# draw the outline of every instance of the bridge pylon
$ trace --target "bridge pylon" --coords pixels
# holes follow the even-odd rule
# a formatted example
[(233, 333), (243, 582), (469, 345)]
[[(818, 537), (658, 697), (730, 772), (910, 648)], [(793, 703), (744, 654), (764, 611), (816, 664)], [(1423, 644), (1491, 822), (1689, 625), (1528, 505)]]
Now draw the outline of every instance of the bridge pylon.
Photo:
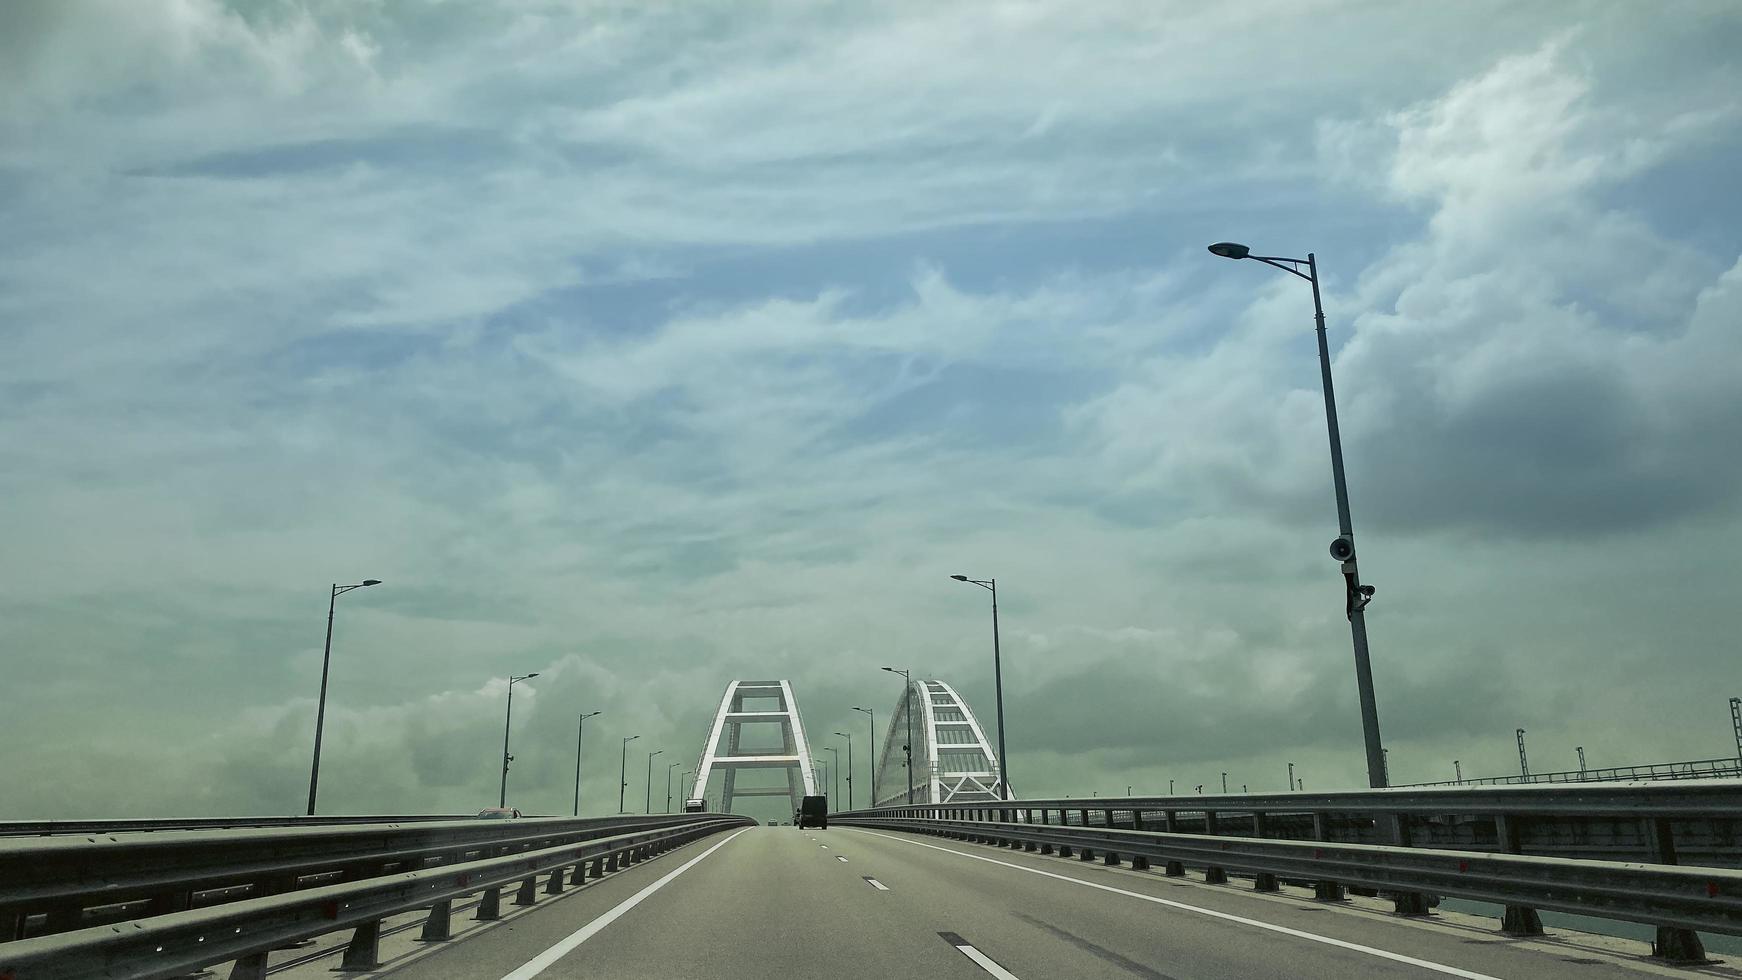
[(909, 803), (903, 749), (909, 729), (907, 711), (910, 700), (913, 707), (913, 803), (987, 802), (1001, 799), (1002, 766), (990, 739), (964, 698), (949, 684), (939, 679), (914, 679), (893, 708), (882, 746), (881, 763), (876, 772), (874, 806), (888, 806)]
[[(788, 796), (793, 810), (798, 810), (803, 796), (819, 794), (808, 742), (790, 682), (785, 680), (758, 681), (736, 680), (727, 685), (698, 763), (692, 798), (716, 799), (710, 792), (717, 789), (718, 811), (731, 812), (736, 797)], [(785, 786), (738, 785), (738, 776), (749, 771), (777, 771), (785, 774)]]

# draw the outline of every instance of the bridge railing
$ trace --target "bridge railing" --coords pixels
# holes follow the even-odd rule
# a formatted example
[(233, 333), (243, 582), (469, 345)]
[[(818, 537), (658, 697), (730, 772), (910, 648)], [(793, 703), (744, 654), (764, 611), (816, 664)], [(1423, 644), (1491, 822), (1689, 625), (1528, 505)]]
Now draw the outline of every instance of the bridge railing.
[[(480, 819), (224, 830), (159, 830), (152, 832), (0, 838), (0, 930), (0, 978), (23, 956), (84, 954), (90, 941), (151, 934), (158, 924), (228, 922), (254, 908), (293, 912), (290, 919), (300, 924), (315, 895), (369, 897), (371, 910), (403, 891), (369, 891), (366, 886), (412, 881), (462, 882), (493, 906), (496, 885), (549, 871), (552, 890), (559, 890), (563, 871), (591, 858), (595, 875), (702, 834), (751, 823), (745, 818), (708, 814), (587, 818)], [(329, 914), (316, 934), (342, 927)], [(241, 925), (238, 937), (257, 933), (257, 925)], [(17, 976), (64, 975), (14, 970)]]
[(60, 834), (103, 834), (171, 830), (249, 829), (276, 827), (425, 822), (472, 819), (472, 813), (456, 814), (305, 816), (263, 816), (196, 818), (140, 818), (0, 821), (0, 837), (33, 836), (50, 836)]
[[(1273, 888), (1280, 873), (1311, 883), (1321, 898), (1340, 898), (1345, 888), (1372, 894), (1389, 893), (1400, 913), (1425, 913), (1433, 895), (1445, 894), (1504, 903), (1503, 929), (1524, 935), (1541, 932), (1537, 907), (1632, 919), (1660, 926), (1659, 947), (1670, 957), (1700, 946), (1694, 928), (1735, 932), (1728, 897), (1696, 916), (1667, 898), (1697, 893), (1716, 900), (1742, 881), (1742, 783), (1668, 783), (1371, 790), (1323, 794), (1295, 793), (1173, 797), (1031, 799), (961, 805), (896, 806), (830, 815), (833, 822), (963, 836), (1048, 852), (1060, 848), (1126, 855), (1141, 867), (1160, 857), (1172, 874), (1195, 862), (1211, 881), (1224, 880), (1229, 867), (1254, 874), (1258, 887)], [(1646, 904), (1628, 904), (1614, 891), (1573, 892), (1571, 908), (1561, 890), (1597, 884), (1604, 873), (1613, 873)], [(1501, 877), (1514, 870), (1521, 875), (1512, 891), (1495, 886), (1469, 887), (1473, 867)], [(1447, 855), (1454, 855), (1459, 877), (1445, 878)]]
[(1030, 799), (953, 805), (895, 806), (837, 814), (836, 820), (863, 815), (989, 819), (1002, 812), (1013, 822), (1160, 830), (1179, 833), (1443, 848), (1469, 851), (1742, 868), (1742, 781), (1412, 788), (1321, 793), (1226, 794), (1163, 797)]

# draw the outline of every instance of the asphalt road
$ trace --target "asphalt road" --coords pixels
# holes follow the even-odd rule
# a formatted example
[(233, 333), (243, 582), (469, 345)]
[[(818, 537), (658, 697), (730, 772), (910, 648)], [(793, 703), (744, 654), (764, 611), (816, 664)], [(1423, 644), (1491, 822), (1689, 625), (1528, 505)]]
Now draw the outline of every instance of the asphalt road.
[[(510, 915), (499, 923), (475, 924), (456, 910), (454, 941), (422, 944), (412, 928), (383, 941), (383, 975), (400, 979), (658, 978), (662, 980), (914, 978), (1107, 980), (1280, 977), (1488, 977), (1519, 978), (1687, 976), (1690, 971), (1651, 963), (1642, 944), (1574, 933), (1527, 941), (1498, 936), (1490, 919), (1438, 913), (1426, 920), (1395, 918), (1379, 902), (1315, 903), (1304, 890), (1259, 896), (1242, 882), (1219, 886), (974, 844), (840, 827), (825, 831), (759, 827), (703, 840)], [(329, 976), (336, 956), (273, 973), (276, 977)], [(1742, 977), (1726, 964), (1701, 970), (1704, 975)], [(280, 954), (310, 960), (320, 949)]]

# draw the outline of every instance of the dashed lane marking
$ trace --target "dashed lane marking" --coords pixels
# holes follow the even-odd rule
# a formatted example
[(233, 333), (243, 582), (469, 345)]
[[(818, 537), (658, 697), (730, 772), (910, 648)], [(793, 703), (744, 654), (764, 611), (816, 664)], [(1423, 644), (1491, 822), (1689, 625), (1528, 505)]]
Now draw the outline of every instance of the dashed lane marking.
[(883, 891), (889, 891), (889, 888), (878, 880), (870, 876), (861, 876), (865, 881), (876, 890)]
[(952, 932), (939, 932), (939, 936), (949, 943), (988, 973), (999, 980), (1020, 980), (1016, 976), (969, 943), (959, 935)]

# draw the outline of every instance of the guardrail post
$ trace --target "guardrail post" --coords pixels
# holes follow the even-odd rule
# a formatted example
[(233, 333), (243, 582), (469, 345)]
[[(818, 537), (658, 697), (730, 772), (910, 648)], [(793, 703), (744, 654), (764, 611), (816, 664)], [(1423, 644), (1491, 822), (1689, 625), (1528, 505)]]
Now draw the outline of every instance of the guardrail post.
[(619, 868), (619, 861), (617, 853), (610, 853), (604, 860), (606, 861), (605, 870), (611, 872), (616, 872)]
[(379, 954), (380, 920), (358, 924), (345, 950), (341, 964), (336, 969), (340, 971), (372, 971), (379, 967)]
[[(1346, 900), (1346, 893), (1342, 883), (1326, 880), (1317, 880), (1313, 882), (1315, 900), (1331, 902)], [(1328, 817), (1322, 812), (1313, 812), (1313, 836), (1320, 841), (1330, 842)]]
[[(1707, 962), (1703, 945), (1696, 931), (1685, 928), (1658, 925), (1652, 949), (1654, 957), (1674, 963), (1690, 964)], [(1678, 864), (1672, 826), (1667, 818), (1653, 817), (1644, 821), (1647, 843), (1653, 863), (1671, 865)]]
[(513, 904), (521, 906), (528, 906), (536, 904), (537, 899), (536, 876), (530, 876), (523, 880), (517, 891)]
[(1227, 877), (1225, 869), (1212, 866), (1205, 869), (1205, 883), (1210, 884), (1227, 884)]
[[(1410, 916), (1424, 916), (1429, 914), (1429, 897), (1422, 892), (1390, 892), (1393, 901), (1395, 914)], [(1408, 814), (1389, 814), (1387, 820), (1388, 834), (1394, 846), (1405, 847), (1412, 846)]]
[(601, 856), (593, 859), (590, 866), (589, 877), (596, 879), (604, 877), (605, 869), (605, 858)]
[(501, 887), (493, 887), (485, 890), (482, 894), (474, 918), (480, 921), (492, 921), (500, 918), (500, 907)]
[(420, 936), (420, 941), (448, 941), (451, 937), (451, 898), (433, 903), (423, 926)]
[[(1131, 857), (1131, 866), (1133, 870), (1148, 870), (1150, 866), (1147, 856), (1134, 853)], [(1141, 810), (1132, 809), (1132, 824), (1134, 830), (1141, 831), (1145, 829), (1143, 823)]]
[(565, 868), (559, 866), (551, 871), (545, 889), (545, 894), (556, 895), (561, 894), (564, 889)]
[(1186, 873), (1182, 862), (1175, 860), (1168, 860), (1165, 864), (1165, 875), (1169, 877), (1184, 877)]
[(229, 980), (267, 980), (267, 952), (262, 951), (245, 955), (236, 960), (229, 975)]
[(1255, 873), (1254, 882), (1254, 890), (1261, 892), (1275, 892), (1280, 890), (1276, 874), (1266, 872)]
[[(1543, 927), (1537, 910), (1533, 907), (1518, 905), (1505, 905), (1501, 921), (1501, 932), (1510, 935), (1524, 936), (1543, 935)], [(1519, 827), (1516, 818), (1503, 814), (1495, 816), (1496, 842), (1502, 852), (1512, 854), (1521, 853)]]

